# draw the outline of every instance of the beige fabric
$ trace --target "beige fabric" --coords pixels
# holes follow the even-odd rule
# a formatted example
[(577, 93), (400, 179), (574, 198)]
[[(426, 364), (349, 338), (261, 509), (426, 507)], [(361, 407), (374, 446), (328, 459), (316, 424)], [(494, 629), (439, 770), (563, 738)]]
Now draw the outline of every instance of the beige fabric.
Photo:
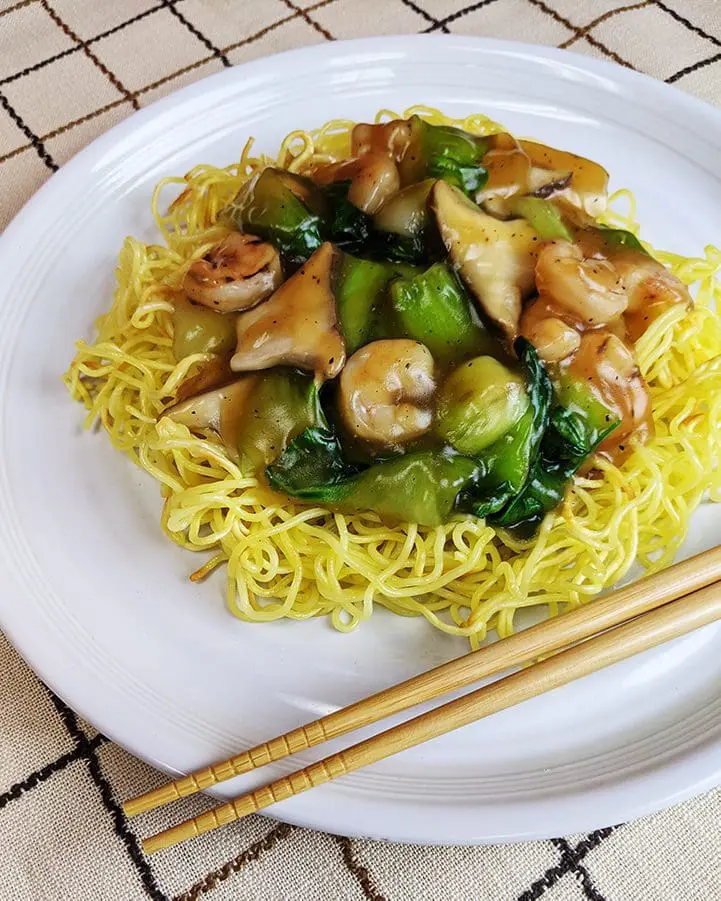
[[(154, 812), (129, 825), (122, 816), (118, 801), (160, 783), (163, 777), (99, 735), (43, 687), (0, 634), (0, 901), (112, 901), (210, 898), (214, 901), (382, 901), (672, 901), (707, 901), (721, 897), (721, 791), (644, 820), (584, 836), (511, 846), (478, 848), (424, 848), (339, 838), (294, 828), (256, 816), (146, 861), (136, 838), (209, 807), (204, 799), (188, 799), (169, 812)], [(136, 109), (181, 86), (230, 65), (297, 46), (371, 34), (431, 31), (498, 36), (558, 45), (642, 70), (714, 103), (721, 104), (721, 0), (319, 0), (0, 0), (0, 227), (4, 226), (49, 174), (92, 139)]]

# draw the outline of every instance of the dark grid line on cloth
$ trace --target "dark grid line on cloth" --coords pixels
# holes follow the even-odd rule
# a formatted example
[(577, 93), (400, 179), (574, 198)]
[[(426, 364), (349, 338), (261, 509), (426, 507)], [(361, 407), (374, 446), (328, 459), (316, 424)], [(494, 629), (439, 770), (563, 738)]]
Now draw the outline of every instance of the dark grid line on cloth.
[(583, 865), (565, 838), (556, 838), (551, 840), (560, 853), (562, 860), (569, 859), (571, 867), (570, 871), (576, 878), (588, 901), (607, 901), (604, 897), (596, 888), (587, 870)]
[[(0, 92), (0, 105), (8, 114), (30, 142), (22, 148), (23, 150), (33, 147), (44, 164), (53, 172), (57, 171), (59, 167), (55, 162), (47, 150), (42, 140), (33, 132), (14, 108), (2, 92)], [(4, 158), (0, 158), (1, 163)]]
[(597, 26), (621, 13), (644, 8), (652, 4), (654, 0), (641, 0), (641, 1), (609, 10), (594, 19), (586, 25), (577, 29), (575, 34), (558, 45), (559, 49), (565, 49), (581, 38), (585, 37)]
[(618, 64), (635, 71), (634, 66), (589, 33), (581, 34), (582, 29), (576, 26), (569, 20), (542, 0), (529, 0), (527, 1), (549, 15), (558, 23), (563, 25), (570, 30), (578, 37), (583, 37), (593, 46), (598, 49)]
[(447, 25), (459, 19), (472, 12), (497, 2), (499, 0), (478, 0), (478, 1), (439, 20), (435, 20), (434, 24), (425, 29), (423, 33), (430, 33), (440, 29), (449, 34)]
[(290, 10), (301, 16), (308, 25), (312, 27), (315, 31), (319, 33), (328, 41), (334, 41), (335, 37), (319, 23), (309, 15), (309, 10), (299, 7), (290, 0), (283, 0), (284, 5)]
[(0, 18), (13, 12), (37, 2), (37, 0), (19, 0), (21, 1), (7, 8), (0, 11)]
[[(127, 98), (120, 98), (73, 120), (47, 133), (40, 138), (31, 134), (28, 129), (22, 129), (28, 138), (34, 137), (38, 141), (43, 142), (59, 136), (77, 126), (93, 119), (128, 102)], [(216, 58), (214, 54), (198, 60), (159, 79), (134, 92), (134, 97), (139, 97), (153, 90), (182, 75), (194, 70)], [(227, 53), (258, 40), (279, 27), (292, 20), (300, 17), (300, 12), (295, 12), (273, 23), (246, 37), (223, 48), (222, 52)], [(0, 164), (22, 153), (33, 146), (32, 141), (0, 156)], [(337, 0), (320, 0), (306, 9), (308, 13), (336, 2)], [(179, 2), (179, 0), (168, 0), (168, 2)], [(53, 161), (54, 171), (58, 168)], [(0, 104), (3, 97), (0, 93)]]
[[(95, 118), (102, 114), (130, 102), (124, 98), (119, 98), (89, 113), (75, 119), (71, 122), (57, 128), (47, 133), (41, 138), (41, 142), (47, 141), (65, 133), (78, 125), (82, 124)], [(0, 157), (0, 164), (1, 164), (21, 154), (33, 146), (32, 143), (28, 143), (12, 150)], [(139, 96), (144, 91), (138, 91), (135, 96)], [(53, 163), (55, 172), (59, 167)], [(143, 90), (149, 90), (152, 88), (149, 87)], [(174, 73), (173, 77), (177, 74), (183, 74), (181, 73)]]
[[(157, 12), (166, 6), (161, 2), (156, 6), (152, 7), (113, 27), (90, 38), (81, 41), (80, 45), (73, 46), (13, 74), (0, 79), (0, 87), (41, 69), (64, 58), (82, 51), (87, 47), (105, 38), (113, 35), (127, 27)], [(184, 0), (166, 0), (166, 2), (179, 3)], [(29, 2), (39, 2), (39, 0), (29, 0)]]
[(596, 830), (588, 835), (575, 846), (567, 856), (561, 855), (560, 863), (549, 867), (541, 877), (535, 881), (525, 890), (519, 894), (517, 901), (538, 901), (545, 893), (556, 885), (562, 877), (571, 872), (585, 857), (589, 853), (596, 848), (618, 828), (614, 826)]
[(137, 111), (140, 107), (137, 100), (114, 73), (106, 66), (58, 14), (47, 0), (39, 0), (40, 4), (60, 30), (74, 42), (106, 77), (110, 82), (133, 106)]
[(721, 60), (721, 52), (720, 52), (711, 57), (689, 65), (670, 76), (665, 79), (666, 83), (672, 84), (679, 80), (685, 76)]
[(162, 0), (162, 4), (176, 19), (182, 23), (187, 30), (203, 44), (206, 48), (212, 52), (214, 58), (219, 59), (227, 69), (232, 66), (224, 52), (219, 48), (202, 32), (180, 12), (176, 9), (174, 4), (168, 0)]
[(437, 18), (415, 3), (414, 0), (401, 0), (402, 4), (418, 14), (426, 21), (437, 27), (440, 30), (445, 33), (449, 33), (448, 28), (440, 22)]
[(44, 686), (50, 699), (69, 735), (75, 744), (81, 758), (85, 760), (90, 776), (98, 791), (104, 807), (110, 818), (117, 836), (125, 848), (147, 894), (154, 901), (168, 901), (168, 896), (161, 891), (149, 864), (142, 852), (137, 838), (130, 828), (121, 808), (115, 799), (109, 783), (103, 774), (97, 751), (80, 726), (76, 714), (51, 690)]
[[(14, 784), (6, 791), (0, 794), (0, 812), (11, 802), (17, 800), (29, 791), (50, 778), (54, 774), (62, 771), (72, 764), (85, 756), (85, 749), (76, 745), (74, 749), (61, 755), (55, 760), (36, 770), (24, 779)], [(89, 743), (92, 748), (96, 750), (108, 741), (103, 735), (97, 735)]]
[[(711, 42), (721, 48), (721, 40), (701, 28), (682, 15), (672, 8), (668, 6), (661, 0), (652, 0), (655, 6), (659, 8), (665, 12), (678, 22), (699, 36)], [(713, 1), (718, 5), (718, 0)]]
[(261, 858), (265, 854), (295, 831), (296, 827), (283, 823), (279, 823), (264, 836), (231, 860), (208, 874), (189, 888), (174, 897), (173, 901), (196, 901), (202, 895), (213, 891), (220, 883), (225, 881), (238, 872), (246, 865)]
[(353, 843), (350, 838), (342, 836), (334, 836), (340, 847), (345, 866), (360, 886), (366, 901), (389, 901), (378, 891), (374, 880), (367, 867), (359, 862), (356, 856)]

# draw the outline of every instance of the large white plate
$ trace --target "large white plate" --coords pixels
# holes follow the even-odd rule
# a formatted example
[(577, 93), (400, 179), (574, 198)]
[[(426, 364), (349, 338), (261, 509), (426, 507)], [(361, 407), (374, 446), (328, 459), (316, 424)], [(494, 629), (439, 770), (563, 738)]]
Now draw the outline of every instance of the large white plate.
[[(665, 86), (609, 64), (549, 49), (470, 38), (396, 37), (312, 47), (232, 69), (191, 86), (128, 119), (76, 157), (37, 194), (0, 240), (0, 389), (3, 397), (0, 474), (0, 621), (37, 672), (73, 706), (126, 748), (169, 771), (187, 771), (303, 722), (465, 651), (464, 641), (439, 635), (424, 622), (379, 613), (352, 635), (338, 635), (323, 621), (256, 626), (235, 621), (223, 607), (222, 576), (196, 586), (186, 580), (198, 559), (167, 542), (159, 528), (160, 499), (157, 486), (113, 450), (104, 436), (80, 433), (82, 410), (68, 399), (60, 380), (77, 336), (90, 334), (92, 319), (110, 303), (115, 256), (126, 233), (155, 240), (148, 204), (153, 184), (164, 175), (182, 173), (200, 161), (225, 164), (236, 158), (249, 133), (270, 151), (291, 127), (317, 125), (334, 115), (364, 120), (380, 108), (426, 102), (457, 115), (483, 110), (515, 131), (594, 157), (611, 171), (614, 185), (634, 188), (646, 234), (656, 244), (692, 255), (710, 241), (721, 243), (721, 182), (716, 174), (721, 150), (721, 118), (715, 111)], [(273, 816), (337, 832), (423, 842), (477, 842), (549, 836), (620, 822), (721, 783), (721, 634), (711, 628), (272, 808)], [(698, 513), (687, 551), (694, 552), (721, 540), (720, 514), (708, 507)], [(305, 753), (261, 772), (266, 779), (312, 760)], [(229, 795), (243, 787), (238, 779), (223, 789)]]

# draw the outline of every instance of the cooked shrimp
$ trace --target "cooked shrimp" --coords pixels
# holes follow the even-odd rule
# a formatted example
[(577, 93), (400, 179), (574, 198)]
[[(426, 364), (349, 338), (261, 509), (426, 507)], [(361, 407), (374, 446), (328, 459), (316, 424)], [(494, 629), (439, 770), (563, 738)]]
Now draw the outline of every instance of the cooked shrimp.
[(654, 431), (649, 391), (640, 371), (633, 349), (618, 337), (605, 330), (597, 330), (584, 334), (577, 352), (568, 370), (576, 374), (596, 393), (603, 404), (620, 420), (620, 425), (599, 445), (599, 452), (618, 464), (630, 454), (635, 443), (643, 443), (653, 436)]
[(633, 251), (624, 251), (613, 256), (613, 264), (619, 273), (624, 283), (628, 299), (628, 305), (625, 317), (631, 339), (636, 341), (660, 314), (670, 306), (676, 304), (682, 304), (689, 308), (693, 303), (686, 286), (669, 270), (656, 260), (642, 253)]
[(390, 448), (401, 446), (418, 437), (430, 428), (433, 418), (432, 404), (436, 388), (433, 357), (423, 344), (407, 339), (387, 339), (371, 343), (358, 350), (348, 361), (340, 377), (339, 394), (339, 407), (344, 423), (352, 434), (373, 444)]
[(409, 121), (400, 119), (381, 124), (374, 124), (360, 123), (354, 126), (351, 136), (351, 151), (354, 156), (360, 156), (372, 152), (379, 152), (387, 154), (397, 162), (402, 158), (409, 144), (411, 137), (412, 127)]
[(539, 293), (545, 295), (556, 305), (568, 311), (586, 328), (596, 328), (619, 319), (627, 308), (628, 300), (621, 277), (612, 263), (601, 258), (584, 258), (580, 248), (567, 241), (554, 241), (545, 246), (539, 254), (535, 269), (536, 283)]
[(183, 289), (193, 301), (223, 313), (248, 309), (262, 302), (279, 287), (282, 281), (282, 269), (278, 253), (272, 245), (251, 234), (233, 232), (213, 247), (205, 256), (191, 265), (183, 281)]
[(548, 315), (548, 311), (540, 299), (525, 309), (521, 322), (520, 333), (533, 344), (539, 356), (547, 363), (556, 363), (566, 359), (578, 350), (581, 342), (581, 336), (578, 330), (555, 315)]
[(400, 178), (397, 165), (386, 153), (374, 151), (364, 154), (355, 159), (339, 163), (326, 164), (316, 167), (313, 173), (314, 180), (319, 184), (325, 184), (347, 180), (351, 182), (348, 194), (348, 200), (363, 211), (372, 215), (379, 211), (385, 202), (400, 189)]

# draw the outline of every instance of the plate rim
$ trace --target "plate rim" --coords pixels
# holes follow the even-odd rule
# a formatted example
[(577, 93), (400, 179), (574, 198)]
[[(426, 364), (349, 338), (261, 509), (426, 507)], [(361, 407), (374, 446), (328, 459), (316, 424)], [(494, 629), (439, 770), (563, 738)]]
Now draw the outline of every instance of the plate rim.
[[(465, 44), (476, 50), (519, 57), (527, 62), (537, 58), (558, 61), (587, 73), (596, 73), (617, 82), (636, 84), (651, 96), (663, 100), (674, 96), (678, 105), (702, 123), (711, 124), (721, 149), (721, 110), (672, 86), (639, 72), (624, 69), (615, 63), (552, 47), (472, 36), (423, 34), (368, 37), (292, 49), (225, 69), (185, 86), (133, 113), (91, 142), (54, 173), (26, 203), (9, 224), (0, 238), (0, 266), (6, 254), (11, 254), (13, 241), (60, 184), (77, 173), (84, 172), (107, 151), (154, 118), (217, 86), (235, 81), (254, 68), (260, 72), (278, 61), (320, 54), (331, 58), (355, 51), (367, 54), (379, 49), (396, 54), (400, 60), (404, 55), (401, 44), (426, 42), (433, 45)], [(458, 836), (418, 836), (418, 830), (406, 834), (394, 827), (391, 837), (382, 829), (376, 834), (350, 830), (342, 816), (338, 820), (328, 803), (325, 811), (316, 816), (317, 810), (301, 808), (302, 812), (270, 809), (266, 815), (308, 828), (425, 844), (479, 844), (547, 838), (551, 833), (542, 827), (508, 835)], [(0, 593), (0, 624), (12, 643), (46, 684), (73, 709), (89, 720), (101, 723), (104, 718), (93, 711), (91, 715), (72, 702), (72, 690), (63, 683), (67, 673), (57, 677), (45, 666), (40, 645), (35, 649), (32, 632), (23, 634), (21, 619), (6, 613), (6, 606)], [(681, 791), (669, 787), (654, 800), (631, 805), (632, 809), (624, 818), (636, 818), (696, 794), (721, 783), (721, 760), (714, 769), (707, 769), (703, 776), (686, 783)], [(167, 764), (142, 752), (135, 742), (122, 735), (116, 738), (113, 729), (102, 729), (104, 733), (135, 755), (165, 772), (174, 772)], [(584, 831), (606, 824), (594, 816), (573, 820), (567, 832)], [(662, 765), (659, 776), (680, 765), (674, 761)], [(0, 549), (0, 570), (10, 563)], [(371, 804), (369, 800), (357, 798), (357, 804)], [(635, 774), (622, 784), (637, 781)], [(597, 791), (588, 794), (589, 801)]]

